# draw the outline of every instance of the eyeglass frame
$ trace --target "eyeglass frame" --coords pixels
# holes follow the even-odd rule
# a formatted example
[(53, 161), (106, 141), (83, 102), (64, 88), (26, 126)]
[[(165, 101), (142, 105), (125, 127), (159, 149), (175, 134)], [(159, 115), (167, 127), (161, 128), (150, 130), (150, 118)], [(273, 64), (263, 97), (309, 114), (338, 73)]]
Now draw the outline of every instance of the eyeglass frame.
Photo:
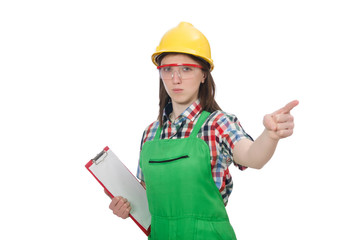
[[(162, 68), (167, 67), (182, 66), (187, 66), (194, 67), (202, 69), (204, 68), (200, 65), (196, 64), (178, 63), (173, 63), (175, 64), (168, 64), (157, 66), (157, 69), (160, 70)], [(181, 79), (180, 73), (178, 71), (178, 75)], [(173, 72), (172, 75), (171, 80), (174, 77)]]

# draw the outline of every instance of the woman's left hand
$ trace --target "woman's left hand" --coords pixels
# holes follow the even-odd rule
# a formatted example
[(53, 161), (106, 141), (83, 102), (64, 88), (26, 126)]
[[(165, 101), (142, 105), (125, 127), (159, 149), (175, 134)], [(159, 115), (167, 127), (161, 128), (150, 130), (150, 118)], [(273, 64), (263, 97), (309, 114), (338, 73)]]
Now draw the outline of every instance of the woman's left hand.
[(263, 123), (271, 138), (275, 140), (277, 140), (291, 136), (293, 134), (294, 124), (294, 119), (290, 112), (293, 108), (299, 104), (298, 100), (294, 100), (282, 108), (274, 112), (275, 113), (265, 115), (264, 118)]

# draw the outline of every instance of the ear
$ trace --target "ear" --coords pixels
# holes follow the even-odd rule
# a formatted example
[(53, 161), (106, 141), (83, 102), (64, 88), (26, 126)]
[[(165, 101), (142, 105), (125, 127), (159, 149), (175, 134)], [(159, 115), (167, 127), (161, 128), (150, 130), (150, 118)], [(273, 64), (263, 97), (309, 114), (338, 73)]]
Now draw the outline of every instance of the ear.
[(204, 83), (206, 78), (206, 74), (204, 72), (203, 74), (203, 78), (201, 82)]

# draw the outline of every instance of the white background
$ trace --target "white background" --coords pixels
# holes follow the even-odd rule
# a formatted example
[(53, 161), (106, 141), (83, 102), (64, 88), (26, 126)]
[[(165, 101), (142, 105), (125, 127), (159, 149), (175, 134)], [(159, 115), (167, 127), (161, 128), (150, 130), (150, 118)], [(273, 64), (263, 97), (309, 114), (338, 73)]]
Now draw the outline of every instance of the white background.
[(231, 166), (235, 188), (226, 209), (239, 239), (362, 239), (361, 154), (361, 109), (360, 82), (362, 78), (362, 9), (357, 0), (329, 1), (315, 0), (293, 1), (114, 1), (15, 1), (0, 2), (0, 141), (1, 155), (0, 180), (2, 197), (0, 201), (1, 239), (145, 239), (144, 235), (130, 219), (124, 220), (115, 217), (108, 208), (110, 201), (84, 166), (93, 157), (107, 144), (135, 174), (137, 166), (140, 142), (144, 128), (158, 116), (158, 74), (150, 57), (165, 32), (182, 21), (190, 22), (207, 36), (211, 45), (215, 67), (213, 75), (217, 85), (217, 100), (223, 110), (237, 115), (246, 131), (255, 138), (263, 131), (262, 119), (265, 114), (275, 111), (296, 98), (301, 104), (293, 110), (296, 126), (294, 136), (281, 141), (272, 160), (260, 171), (251, 169), (241, 172)]

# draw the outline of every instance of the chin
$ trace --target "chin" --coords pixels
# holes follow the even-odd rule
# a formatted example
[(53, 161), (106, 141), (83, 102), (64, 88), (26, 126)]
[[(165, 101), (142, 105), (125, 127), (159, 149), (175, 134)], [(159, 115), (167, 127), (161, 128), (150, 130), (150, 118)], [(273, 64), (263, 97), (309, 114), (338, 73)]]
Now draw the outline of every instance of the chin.
[(181, 105), (191, 105), (195, 100), (196, 102), (196, 98), (194, 101), (192, 98), (189, 98), (178, 96), (174, 98), (172, 98), (173, 102), (174, 102)]

